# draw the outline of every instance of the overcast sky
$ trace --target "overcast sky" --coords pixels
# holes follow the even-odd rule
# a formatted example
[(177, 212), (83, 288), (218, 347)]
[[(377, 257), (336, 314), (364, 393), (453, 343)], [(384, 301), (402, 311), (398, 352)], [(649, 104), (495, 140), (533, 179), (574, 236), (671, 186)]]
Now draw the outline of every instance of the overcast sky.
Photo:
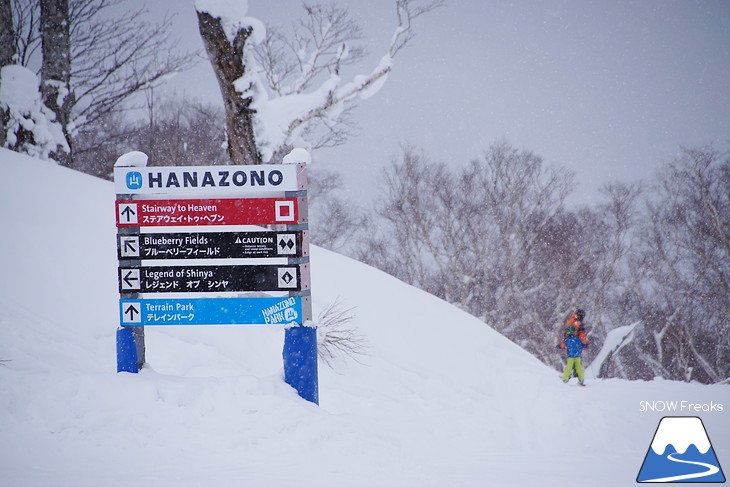
[[(513, 1), (472, 0), (446, 0), (445, 6), (417, 20), (415, 40), (395, 58), (387, 84), (374, 97), (360, 102), (354, 114), (359, 133), (343, 146), (314, 153), (314, 164), (341, 171), (352, 197), (361, 202), (370, 200), (363, 188), (376, 190), (377, 175), (400, 151), (400, 143), (411, 143), (435, 160), (460, 165), (480, 156), (494, 141), (503, 138), (516, 147), (531, 150), (549, 162), (575, 170), (579, 183), (573, 201), (593, 201), (599, 187), (610, 180), (647, 180), (660, 165), (676, 155), (680, 146), (712, 145), (725, 152), (730, 146), (730, 0), (525, 0)], [(371, 57), (351, 73), (369, 73), (384, 52), (396, 23), (393, 0), (339, 0), (361, 21)], [(153, 18), (166, 10), (177, 13), (175, 24), (183, 48), (204, 50), (197, 28), (193, 0), (160, 0), (147, 3)], [(180, 94), (218, 102), (221, 98), (209, 63), (202, 60), (194, 70), (177, 76), (170, 84)], [(300, 0), (249, 0), (249, 15), (285, 27), (303, 12)]]

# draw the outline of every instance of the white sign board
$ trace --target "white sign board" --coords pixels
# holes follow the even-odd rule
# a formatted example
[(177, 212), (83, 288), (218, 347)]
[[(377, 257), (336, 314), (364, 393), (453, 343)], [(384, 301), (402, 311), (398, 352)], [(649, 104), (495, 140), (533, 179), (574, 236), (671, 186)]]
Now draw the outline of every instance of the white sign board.
[(278, 165), (202, 166), (144, 167), (114, 167), (115, 190), (117, 194), (183, 194), (207, 192), (223, 195), (227, 194), (236, 195), (256, 193), (267, 193), (305, 190), (307, 185), (305, 165), (300, 164), (282, 164)]

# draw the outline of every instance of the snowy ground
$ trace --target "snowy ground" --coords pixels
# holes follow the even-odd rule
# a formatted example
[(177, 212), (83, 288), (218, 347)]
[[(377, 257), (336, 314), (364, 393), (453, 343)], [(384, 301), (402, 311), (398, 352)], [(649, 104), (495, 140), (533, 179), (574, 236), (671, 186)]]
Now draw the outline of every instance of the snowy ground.
[[(612, 486), (633, 484), (661, 416), (673, 415), (701, 416), (721, 465), (730, 467), (730, 387), (660, 381), (634, 382), (588, 378), (588, 387), (565, 386), (553, 371), (479, 321), (436, 298), (362, 264), (316, 247), (311, 254), (315, 314), (337, 298), (356, 313), (354, 324), (370, 345), (361, 363), (340, 360), (333, 371), (320, 364), (320, 407), (302, 400), (282, 380), (283, 329), (259, 326), (147, 328), (147, 356), (150, 366), (137, 375), (116, 373), (115, 341), (117, 298), (113, 185), (109, 183), (0, 149), (0, 270), (0, 360), (0, 419), (0, 485), (7, 486), (304, 486), (553, 486)], [(684, 401), (701, 406), (699, 411), (647, 412), (643, 401)], [(713, 404), (723, 411), (700, 411)]]

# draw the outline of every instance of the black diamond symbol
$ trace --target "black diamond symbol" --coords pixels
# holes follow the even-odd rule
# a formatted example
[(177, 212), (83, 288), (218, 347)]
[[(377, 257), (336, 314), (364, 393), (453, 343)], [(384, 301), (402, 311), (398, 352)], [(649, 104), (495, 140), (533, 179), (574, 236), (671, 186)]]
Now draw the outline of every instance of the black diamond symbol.
[(282, 281), (284, 281), (285, 284), (289, 284), (294, 278), (289, 272), (285, 272), (281, 277)]
[(294, 243), (291, 239), (287, 240), (286, 240), (282, 238), (279, 244), (279, 245), (283, 251), (284, 250), (288, 247), (289, 251), (290, 250), (294, 247)]

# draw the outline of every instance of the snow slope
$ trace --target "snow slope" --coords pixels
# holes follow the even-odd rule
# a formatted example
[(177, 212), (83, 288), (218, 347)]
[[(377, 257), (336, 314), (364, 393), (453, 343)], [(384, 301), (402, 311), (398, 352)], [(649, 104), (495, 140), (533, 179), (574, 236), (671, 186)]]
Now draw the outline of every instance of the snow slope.
[(683, 414), (644, 410), (641, 401), (686, 401), (693, 404), (723, 404), (723, 411), (683, 411), (684, 415), (701, 416), (722, 465), (730, 465), (730, 387), (664, 382), (599, 381), (589, 375), (587, 388), (564, 385), (552, 370), (478, 320), (436, 298), (358, 262), (318, 248), (312, 250), (314, 315), (336, 299), (355, 310), (354, 326), (368, 340), (368, 352), (359, 362), (339, 360), (334, 371), (320, 364), (320, 408), (299, 398), (282, 378), (283, 329), (260, 326), (147, 328), (147, 367), (138, 374), (116, 374), (115, 341), (117, 298), (113, 185), (109, 183), (0, 148), (0, 360), (0, 429), (0, 486), (291, 486), (467, 486), (500, 485), (527, 486), (614, 485), (633, 483), (661, 416)]

